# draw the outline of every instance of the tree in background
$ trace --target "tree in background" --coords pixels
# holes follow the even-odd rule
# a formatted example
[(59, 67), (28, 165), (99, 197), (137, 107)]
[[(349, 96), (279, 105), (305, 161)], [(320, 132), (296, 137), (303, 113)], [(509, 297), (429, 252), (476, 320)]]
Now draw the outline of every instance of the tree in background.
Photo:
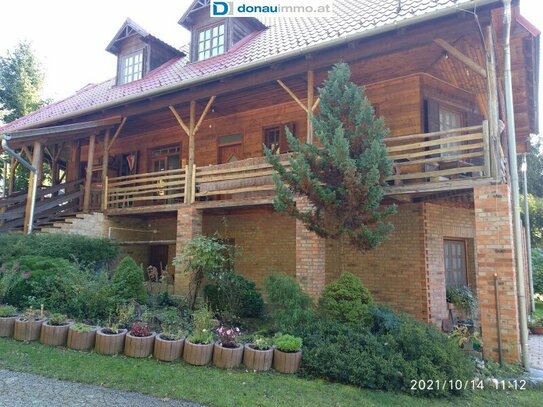
[[(350, 69), (346, 63), (338, 63), (333, 68), (320, 91), (320, 114), (312, 118), (315, 135), (319, 145), (311, 145), (298, 141), (287, 128), (287, 135), (292, 154), (289, 159), (291, 166), (289, 171), (279, 162), (279, 158), (265, 147), (265, 155), (275, 171), (274, 179), (276, 187), (275, 208), (302, 221), (308, 229), (325, 238), (338, 239), (341, 243), (344, 236), (359, 250), (365, 251), (376, 247), (385, 240), (394, 227), (385, 219), (396, 211), (394, 206), (382, 208), (380, 204), (384, 196), (385, 177), (392, 173), (392, 163), (387, 154), (383, 139), (389, 133), (382, 118), (377, 119), (363, 89), (350, 81)], [(307, 212), (296, 208), (295, 196), (306, 196), (313, 208)]]
[(527, 156), (527, 172), (528, 192), (536, 197), (543, 198), (543, 141), (540, 138), (532, 140), (530, 151)]

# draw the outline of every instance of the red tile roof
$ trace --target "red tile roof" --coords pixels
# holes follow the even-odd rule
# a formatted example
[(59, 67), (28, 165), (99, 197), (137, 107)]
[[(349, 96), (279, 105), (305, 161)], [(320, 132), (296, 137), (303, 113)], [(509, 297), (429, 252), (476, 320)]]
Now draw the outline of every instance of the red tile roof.
[(149, 96), (148, 92), (158, 92), (169, 90), (174, 86), (182, 87), (186, 83), (202, 82), (218, 74), (230, 72), (256, 62), (266, 63), (268, 59), (285, 56), (315, 46), (361, 33), (371, 34), (373, 30), (381, 28), (393, 28), (399, 24), (415, 22), (419, 17), (449, 9), (467, 9), (482, 1), (466, 0), (379, 0), (336, 0), (334, 7), (335, 16), (331, 18), (278, 18), (260, 19), (269, 28), (249, 35), (224, 54), (202, 61), (189, 63), (188, 57), (173, 59), (151, 72), (143, 79), (126, 84), (116, 86), (114, 78), (101, 83), (88, 85), (73, 95), (63, 100), (52, 103), (26, 116), (16, 120), (0, 128), (0, 132), (7, 132), (44, 125), (58, 119), (63, 119), (80, 113), (124, 103), (128, 98)]

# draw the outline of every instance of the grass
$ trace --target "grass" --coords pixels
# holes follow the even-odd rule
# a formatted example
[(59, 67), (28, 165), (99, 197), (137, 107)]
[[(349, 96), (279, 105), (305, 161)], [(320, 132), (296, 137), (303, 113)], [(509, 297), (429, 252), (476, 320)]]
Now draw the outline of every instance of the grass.
[(133, 359), (122, 356), (113, 357), (74, 351), (68, 349), (46, 347), (36, 343), (27, 344), (0, 337), (0, 368), (31, 373), (54, 378), (137, 392), (164, 398), (184, 399), (212, 406), (255, 406), (334, 406), (338, 407), (393, 406), (449, 406), (454, 405), (477, 406), (537, 406), (541, 400), (541, 390), (509, 391), (478, 391), (461, 398), (435, 400), (390, 392), (370, 391), (345, 385), (329, 383), (321, 380), (307, 380), (293, 376), (270, 373), (253, 373), (242, 371), (224, 371), (210, 367), (195, 367), (182, 363), (164, 363), (151, 359)]

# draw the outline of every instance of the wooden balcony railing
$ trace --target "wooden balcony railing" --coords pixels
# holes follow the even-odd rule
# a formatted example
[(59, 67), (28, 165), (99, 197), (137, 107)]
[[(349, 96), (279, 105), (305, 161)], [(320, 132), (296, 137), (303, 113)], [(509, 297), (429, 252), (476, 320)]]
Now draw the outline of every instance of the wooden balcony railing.
[[(390, 157), (394, 163), (394, 174), (386, 179), (388, 184), (387, 193), (393, 194), (403, 190), (411, 192), (446, 189), (451, 187), (453, 183), (468, 185), (470, 181), (493, 177), (497, 178), (494, 168), (498, 168), (502, 159), (492, 146), (494, 139), (491, 143), (486, 122), (480, 125), (438, 132), (392, 137), (387, 138), (385, 142)], [(257, 157), (231, 163), (198, 167), (194, 167), (191, 180), (186, 180), (186, 170), (182, 169), (121, 177), (109, 179), (104, 188), (108, 208), (120, 208), (177, 203), (191, 203), (197, 201), (258, 198), (262, 196), (271, 197), (274, 191), (273, 170), (264, 157)], [(193, 191), (192, 202), (186, 202), (185, 193), (189, 189)], [(284, 154), (280, 160), (288, 166), (288, 155)]]

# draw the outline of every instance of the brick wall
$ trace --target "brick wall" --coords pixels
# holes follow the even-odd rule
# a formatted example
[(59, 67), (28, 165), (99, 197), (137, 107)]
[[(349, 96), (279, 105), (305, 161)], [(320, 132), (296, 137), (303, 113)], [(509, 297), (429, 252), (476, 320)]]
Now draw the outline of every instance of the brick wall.
[[(345, 260), (343, 266), (344, 270), (359, 276), (364, 284), (369, 288), (377, 302), (384, 303), (399, 311), (404, 311), (419, 319), (427, 321), (428, 316), (425, 263), (424, 259), (423, 204), (405, 204), (398, 207), (398, 213), (391, 218), (396, 230), (391, 234), (390, 239), (377, 248), (364, 254), (357, 251), (348, 244), (344, 244)], [(326, 282), (336, 279), (341, 273), (342, 266), (339, 257), (341, 250), (339, 243), (335, 241), (326, 241)]]
[[(176, 255), (178, 255), (183, 247), (195, 236), (202, 233), (202, 211), (192, 206), (180, 208), (177, 213), (176, 244)], [(189, 274), (183, 272), (184, 267), (183, 263), (175, 266), (175, 273), (174, 290), (175, 294), (182, 294), (188, 292), (190, 279)]]
[(203, 221), (203, 232), (207, 235), (211, 235), (217, 232), (222, 238), (234, 239), (238, 251), (235, 264), (237, 272), (256, 282), (258, 288), (263, 288), (265, 278), (274, 271), (293, 276), (296, 276), (295, 243), (295, 223), (294, 219), (276, 212), (270, 207), (257, 209), (240, 209), (221, 212), (217, 211), (204, 212)]
[(518, 309), (516, 294), (516, 277), (514, 259), (514, 250), (509, 185), (493, 185), (491, 186), (482, 186), (474, 188), (475, 219), (476, 233), (476, 252), (478, 272), (478, 290), (481, 312), (481, 323), (482, 335), (485, 346), (485, 356), (497, 359), (498, 351), (498, 338), (495, 293), (494, 284), (494, 275), (498, 277), (498, 289), (500, 313), (499, 317), (501, 329), (503, 354), (506, 361), (511, 362), (519, 362), (519, 332)]
[(448, 319), (448, 312), (446, 302), (446, 295), (443, 240), (447, 238), (460, 238), (466, 240), (467, 267), (468, 281), (469, 286), (476, 290), (476, 276), (473, 249), (473, 239), (475, 235), (475, 222), (473, 209), (450, 206), (443, 204), (424, 203), (423, 207), (426, 266), (427, 270), (428, 292), (429, 320), (440, 327), (443, 319)]

